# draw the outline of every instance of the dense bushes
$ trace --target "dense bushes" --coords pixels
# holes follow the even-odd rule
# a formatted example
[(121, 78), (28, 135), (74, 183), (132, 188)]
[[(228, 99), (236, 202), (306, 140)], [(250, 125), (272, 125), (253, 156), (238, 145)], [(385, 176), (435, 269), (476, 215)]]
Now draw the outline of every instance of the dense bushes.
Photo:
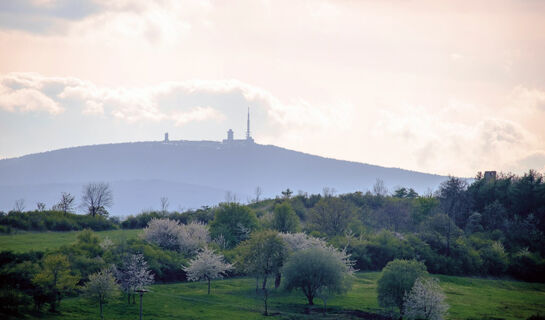
[(6, 231), (15, 229), (31, 231), (63, 231), (82, 230), (87, 228), (98, 231), (114, 229), (118, 228), (115, 222), (102, 216), (97, 216), (93, 217), (88, 215), (81, 215), (56, 211), (30, 211), (26, 212), (12, 212), (0, 215), (0, 225), (11, 228), (3, 230)]

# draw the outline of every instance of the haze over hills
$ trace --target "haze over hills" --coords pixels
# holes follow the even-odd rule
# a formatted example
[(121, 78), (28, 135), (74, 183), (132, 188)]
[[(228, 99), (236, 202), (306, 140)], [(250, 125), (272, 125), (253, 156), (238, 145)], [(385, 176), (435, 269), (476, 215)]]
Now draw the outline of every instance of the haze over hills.
[(90, 182), (107, 182), (111, 184), (114, 194), (114, 205), (110, 211), (114, 216), (138, 213), (144, 209), (159, 208), (159, 197), (168, 197), (171, 204), (170, 209), (195, 208), (224, 201), (226, 193), (230, 191), (244, 202), (252, 198), (256, 187), (260, 185), (266, 198), (277, 195), (286, 188), (311, 193), (321, 193), (324, 187), (334, 188), (339, 193), (370, 190), (378, 177), (382, 179), (390, 190), (397, 186), (413, 187), (419, 194), (435, 188), (447, 178), (442, 176), (320, 157), (269, 145), (260, 145), (247, 140), (201, 141), (181, 141), (124, 143), (83, 146), (27, 155), (22, 157), (0, 160), (0, 210), (10, 211), (17, 199), (25, 199), (26, 209), (33, 209), (38, 201), (43, 202), (49, 207), (58, 201), (61, 192), (71, 192), (79, 199), (83, 185)]

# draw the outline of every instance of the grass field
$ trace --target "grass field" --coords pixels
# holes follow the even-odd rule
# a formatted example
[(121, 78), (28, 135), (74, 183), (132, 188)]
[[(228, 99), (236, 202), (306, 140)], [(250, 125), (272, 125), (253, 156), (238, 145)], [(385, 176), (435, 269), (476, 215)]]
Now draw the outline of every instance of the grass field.
[[(79, 231), (72, 231), (68, 232), (25, 232), (14, 234), (4, 235), (0, 235), (0, 251), (11, 250), (15, 252), (39, 251), (43, 251), (47, 249), (56, 249), (63, 245), (66, 245), (75, 242)], [(118, 240), (124, 237), (127, 239), (135, 238), (141, 230), (139, 229), (132, 230), (112, 230), (95, 232), (101, 239), (108, 237), (113, 241)]]
[[(266, 319), (261, 313), (263, 307), (262, 300), (255, 296), (255, 280), (248, 278), (237, 278), (212, 282), (212, 295), (206, 295), (206, 283), (183, 283), (154, 285), (144, 298), (144, 319)], [(525, 319), (536, 313), (545, 314), (545, 284), (537, 284), (512, 281), (477, 279), (450, 276), (438, 276), (450, 306), (448, 319)], [(321, 300), (315, 299), (316, 306), (310, 314), (305, 314), (306, 301), (301, 293), (272, 292), (270, 300), (270, 311), (274, 316), (267, 318), (280, 319), (357, 319), (356, 310), (372, 313), (380, 313), (376, 295), (376, 282), (380, 273), (358, 273), (353, 288), (347, 295), (330, 299), (328, 303), (328, 314), (325, 318), (319, 315)], [(47, 315), (44, 319), (98, 319), (98, 307), (81, 298), (68, 298), (62, 302), (60, 315)], [(105, 319), (138, 319), (138, 300), (136, 305), (127, 305), (126, 298), (121, 297), (105, 306)]]

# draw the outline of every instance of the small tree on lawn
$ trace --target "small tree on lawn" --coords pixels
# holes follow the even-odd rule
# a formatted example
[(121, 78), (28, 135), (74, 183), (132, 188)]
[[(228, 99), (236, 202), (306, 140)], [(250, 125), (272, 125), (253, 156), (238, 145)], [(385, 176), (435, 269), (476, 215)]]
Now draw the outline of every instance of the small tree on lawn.
[(111, 299), (119, 295), (119, 287), (111, 270), (106, 269), (90, 275), (88, 281), (83, 288), (83, 293), (85, 297), (94, 302), (99, 304), (100, 316), (101, 319), (104, 319), (103, 314), (103, 305), (107, 303)]
[(279, 274), (284, 261), (287, 255), (287, 251), (285, 243), (276, 231), (267, 230), (269, 231), (254, 232), (249, 240), (242, 243), (240, 247), (241, 261), (245, 268), (245, 271), (258, 277), (262, 277), (262, 288), (264, 303), (264, 314), (268, 315), (268, 295), (267, 282), (270, 277)]
[(321, 296), (324, 303), (325, 310), (327, 298), (332, 294), (338, 294), (346, 292), (350, 287), (350, 281), (353, 271), (350, 265), (345, 262), (342, 258), (342, 254), (332, 254), (331, 250), (325, 247), (315, 247), (298, 251), (292, 254), (283, 268), (284, 288), (289, 291), (296, 289), (301, 290), (306, 297), (309, 305), (314, 305), (314, 298)]
[(440, 320), (444, 319), (444, 317), (449, 307), (444, 301), (445, 297), (438, 283), (438, 280), (434, 278), (421, 277), (416, 280), (412, 289), (404, 298), (404, 304), (403, 317), (409, 319)]
[(117, 274), (116, 276), (120, 283), (123, 291), (127, 293), (128, 303), (130, 303), (131, 294), (133, 294), (133, 303), (135, 303), (134, 291), (146, 287), (154, 282), (154, 276), (149, 269), (146, 260), (142, 254), (133, 254), (126, 256), (120, 269), (117, 270)]
[(233, 266), (230, 264), (225, 262), (223, 255), (217, 254), (212, 250), (205, 247), (198, 253), (196, 257), (189, 262), (189, 266), (183, 268), (183, 270), (187, 272), (187, 276), (190, 281), (206, 280), (208, 284), (208, 294), (210, 294), (210, 286), (211, 280), (223, 278), (227, 271), (231, 270)]
[(414, 260), (401, 260), (398, 259), (391, 261), (383, 268), (381, 277), (379, 278), (377, 288), (379, 305), (386, 308), (398, 308), (401, 313), (403, 310), (405, 296), (410, 292), (417, 278), (428, 275), (427, 274), (426, 266), (421, 262)]

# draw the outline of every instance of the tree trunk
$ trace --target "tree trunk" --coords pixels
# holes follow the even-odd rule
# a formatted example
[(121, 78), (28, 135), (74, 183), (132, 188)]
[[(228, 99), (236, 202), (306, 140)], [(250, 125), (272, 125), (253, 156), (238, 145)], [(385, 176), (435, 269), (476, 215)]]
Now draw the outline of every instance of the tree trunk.
[(279, 271), (276, 275), (275, 280), (275, 289), (276, 289), (280, 286), (281, 282), (281, 274)]
[(99, 302), (100, 310), (100, 317), (102, 320), (104, 319), (103, 314), (103, 306), (102, 301)]
[(208, 278), (208, 296), (210, 293), (210, 282), (211, 282), (210, 278)]
[(256, 289), (256, 294), (258, 293), (259, 287), (259, 277), (257, 274), (256, 279), (256, 287), (255, 291)]
[(128, 300), (128, 304), (130, 304), (130, 299), (131, 295), (130, 292), (127, 292)]
[(326, 314), (327, 308), (327, 302), (325, 298), (323, 301), (324, 302), (323, 311), (323, 316), (327, 315)]
[(268, 292), (266, 288), (263, 288), (263, 292), (264, 296), (263, 301), (264, 299), (264, 315), (267, 316), (268, 316), (268, 303), (267, 305), (268, 299)]

